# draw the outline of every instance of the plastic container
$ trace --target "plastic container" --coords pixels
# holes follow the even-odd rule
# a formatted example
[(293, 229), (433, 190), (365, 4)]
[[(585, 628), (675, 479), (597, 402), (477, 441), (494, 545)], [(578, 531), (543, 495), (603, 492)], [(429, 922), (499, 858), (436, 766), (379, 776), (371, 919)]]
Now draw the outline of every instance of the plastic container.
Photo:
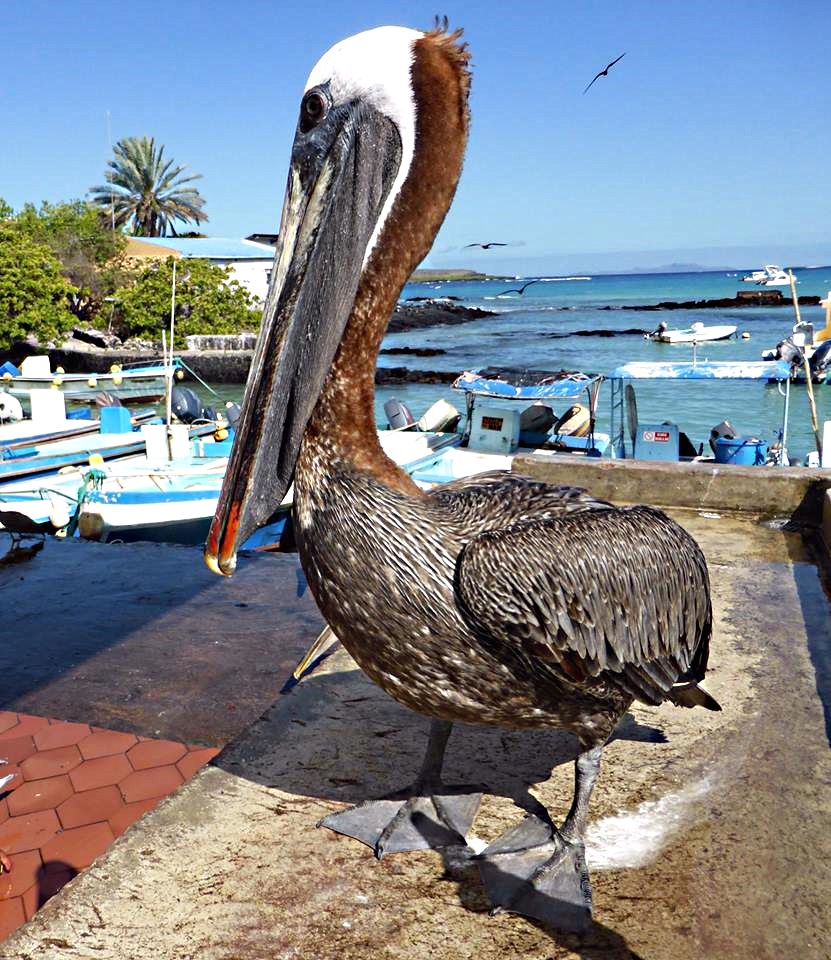
[(722, 464), (733, 464), (750, 466), (765, 464), (768, 448), (767, 443), (757, 438), (745, 438), (737, 437), (733, 438), (719, 437), (714, 440), (715, 462)]

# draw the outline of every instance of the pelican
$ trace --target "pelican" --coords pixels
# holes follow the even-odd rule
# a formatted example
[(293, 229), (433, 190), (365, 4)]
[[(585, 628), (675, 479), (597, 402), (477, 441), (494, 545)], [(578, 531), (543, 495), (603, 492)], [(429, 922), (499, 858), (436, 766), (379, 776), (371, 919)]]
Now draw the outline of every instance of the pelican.
[(378, 349), (401, 289), (428, 251), (450, 205), (460, 176), (468, 129), (469, 56), (458, 32), (383, 27), (353, 36), (335, 45), (312, 69), (301, 100), (273, 274), (229, 467), (205, 549), (205, 561), (216, 574), (232, 575), (239, 545), (269, 518), (294, 480), (294, 529), (303, 570), (327, 623), (368, 677), (395, 699), (432, 720), (425, 761), (412, 788), (325, 817), (324, 826), (367, 843), (379, 857), (390, 852), (464, 844), (481, 798), (477, 788), (448, 788), (440, 777), (452, 722), (486, 723), (511, 728), (560, 727), (572, 732), (579, 742), (573, 803), (559, 828), (550, 816), (529, 816), (477, 856), (483, 881), (496, 907), (539, 918), (561, 928), (582, 929), (591, 919), (591, 891), (583, 853), (589, 802), (604, 744), (632, 702), (719, 706), (699, 685), (707, 664), (711, 611), (706, 563), (694, 540), (663, 513), (645, 506), (618, 509), (578, 488), (548, 485), (505, 472), (482, 475), (424, 492), (382, 452), (374, 423), (374, 370)]

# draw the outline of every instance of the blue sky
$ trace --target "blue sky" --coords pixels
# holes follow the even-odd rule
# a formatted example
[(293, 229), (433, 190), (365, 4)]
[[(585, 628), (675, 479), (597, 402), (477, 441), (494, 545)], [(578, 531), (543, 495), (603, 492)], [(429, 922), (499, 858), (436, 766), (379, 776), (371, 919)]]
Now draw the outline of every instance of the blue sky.
[[(505, 4), (489, 2), (444, 4), (453, 25), (464, 26), (474, 59), (471, 138), (459, 193), (427, 263), (531, 274), (654, 266), (675, 261), (747, 266), (773, 261), (791, 264), (831, 263), (831, 72), (827, 45), (831, 30), (831, 4), (824, 0), (793, 0), (789, 3), (633, 0)], [(301, 90), (312, 64), (334, 41), (357, 31), (389, 22), (427, 29), (435, 4), (374, 1), (359, 4), (192, 0), (122, 4), (91, 0), (3, 0), (0, 7), (3, 66), (0, 75), (0, 195), (16, 207), (27, 201), (72, 199), (101, 181), (108, 156), (107, 110), (113, 137), (153, 134), (176, 160), (205, 175), (198, 185), (206, 199), (210, 234), (232, 236), (276, 229)], [(596, 72), (625, 50), (626, 57), (584, 96), (582, 90)], [(464, 243), (511, 240), (512, 247), (484, 252), (463, 251)]]

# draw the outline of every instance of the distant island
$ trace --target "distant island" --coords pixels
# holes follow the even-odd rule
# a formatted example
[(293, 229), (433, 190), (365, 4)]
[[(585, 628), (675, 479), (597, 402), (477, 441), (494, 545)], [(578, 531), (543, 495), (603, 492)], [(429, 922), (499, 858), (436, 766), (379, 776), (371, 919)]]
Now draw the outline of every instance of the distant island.
[(418, 269), (411, 276), (409, 282), (413, 283), (426, 282), (454, 281), (515, 280), (514, 276), (495, 275), (485, 274), (470, 269), (454, 268), (445, 269)]

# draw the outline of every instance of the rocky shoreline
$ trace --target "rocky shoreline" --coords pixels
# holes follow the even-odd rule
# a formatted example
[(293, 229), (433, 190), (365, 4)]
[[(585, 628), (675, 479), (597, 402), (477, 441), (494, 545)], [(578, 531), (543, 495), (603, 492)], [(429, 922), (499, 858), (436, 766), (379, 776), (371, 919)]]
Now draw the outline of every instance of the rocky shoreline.
[[(786, 307), (792, 305), (792, 300), (782, 296), (779, 291), (769, 291), (765, 292), (753, 291), (742, 292), (737, 297), (692, 301), (666, 301), (648, 305), (624, 305), (618, 308), (604, 307), (599, 309), (608, 310), (614, 309), (646, 311), (697, 309), (725, 309), (759, 307)], [(801, 296), (797, 298), (800, 306), (812, 306), (819, 305), (821, 298), (817, 296)]]
[[(160, 350), (147, 346), (130, 350), (127, 345), (100, 347), (94, 345), (94, 340), (80, 334), (59, 348), (50, 349), (49, 354), (53, 369), (59, 366), (71, 373), (83, 372), (106, 373), (114, 362), (123, 366), (145, 362), (160, 355)], [(469, 307), (439, 297), (398, 304), (387, 329), (390, 333), (467, 323), (499, 315), (494, 311)], [(240, 384), (245, 383), (253, 356), (253, 349), (200, 349), (176, 353), (189, 369), (201, 379), (211, 383)], [(649, 311), (770, 306), (788, 306), (792, 302), (778, 291), (741, 291), (736, 298), (679, 302), (671, 301), (637, 306), (603, 307), (599, 309)], [(380, 367), (376, 370), (376, 384), (382, 385), (414, 383), (452, 383), (459, 371), (418, 370), (400, 366)], [(572, 336), (589, 337), (636, 336), (646, 332), (638, 327), (618, 330), (595, 329), (546, 332), (545, 337), (564, 338)], [(446, 352), (437, 348), (391, 347), (380, 351), (384, 355), (437, 356)], [(817, 305), (820, 297), (799, 296), (799, 305)], [(13, 352), (7, 358), (18, 364), (21, 357)], [(35, 347), (28, 347), (22, 354), (39, 352)]]

